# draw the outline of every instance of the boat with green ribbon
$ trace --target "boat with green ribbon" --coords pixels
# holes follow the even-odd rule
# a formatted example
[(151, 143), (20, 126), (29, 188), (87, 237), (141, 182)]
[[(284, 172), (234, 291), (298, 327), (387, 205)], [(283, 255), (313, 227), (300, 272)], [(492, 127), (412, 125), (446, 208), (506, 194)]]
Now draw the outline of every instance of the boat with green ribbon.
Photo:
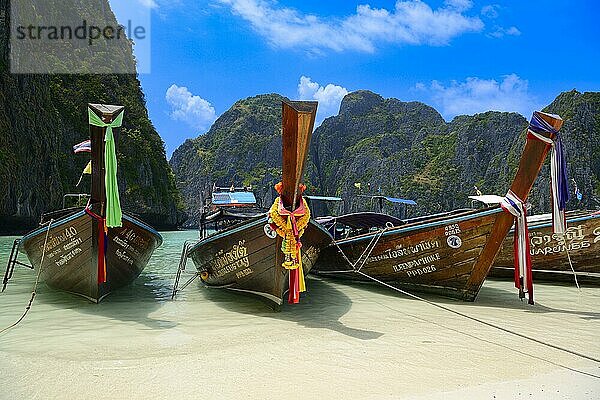
[[(146, 266), (154, 250), (162, 244), (162, 237), (157, 231), (135, 217), (122, 212), (117, 177), (117, 161), (116, 146), (123, 121), (124, 107), (100, 104), (88, 104), (90, 143), (79, 143), (75, 152), (91, 152), (91, 193), (76, 196), (89, 198), (87, 205), (62, 209), (44, 214), (39, 228), (15, 241), (4, 278), (3, 287), (4, 291), (16, 264), (31, 267), (37, 274), (38, 279), (52, 288), (79, 295), (97, 303), (113, 291), (132, 282)], [(18, 253), (25, 253), (31, 265), (18, 261)], [(87, 166), (85, 173), (90, 173)]]

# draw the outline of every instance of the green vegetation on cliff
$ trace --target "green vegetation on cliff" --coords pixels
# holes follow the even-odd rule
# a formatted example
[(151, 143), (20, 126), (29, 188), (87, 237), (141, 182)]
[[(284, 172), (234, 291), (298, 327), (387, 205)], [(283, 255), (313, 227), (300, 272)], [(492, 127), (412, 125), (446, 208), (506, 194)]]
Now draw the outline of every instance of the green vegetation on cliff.
[[(175, 178), (166, 160), (163, 142), (148, 118), (144, 97), (138, 79), (133, 75), (11, 75), (8, 70), (8, 42), (9, 22), (5, 12), (0, 20), (1, 63), (0, 68), (0, 181), (3, 187), (0, 197), (0, 230), (5, 232), (23, 230), (35, 225), (41, 213), (61, 206), (63, 194), (87, 190), (87, 184), (80, 189), (74, 187), (89, 157), (80, 154), (73, 155), (72, 145), (88, 138), (87, 103), (117, 104), (125, 106), (125, 117), (118, 144), (119, 182), (124, 209), (139, 215), (148, 222), (160, 228), (176, 226), (179, 206), (183, 206), (175, 185)], [(107, 0), (98, 2), (81, 1), (81, 6), (89, 10), (100, 9), (110, 10)], [(8, 10), (8, 0), (0, 0), (1, 10)]]
[(272, 200), (273, 185), (280, 180), (281, 170), (281, 101), (286, 98), (276, 94), (268, 94), (253, 97), (238, 101), (227, 111), (220, 116), (207, 133), (192, 140), (188, 140), (174, 152), (170, 162), (177, 177), (177, 183), (182, 193), (191, 219), (188, 224), (193, 225), (199, 209), (210, 194), (213, 184), (220, 186), (242, 185), (253, 186), (258, 201), (267, 207)]
[[(310, 192), (314, 194), (337, 195), (345, 198), (344, 209), (329, 211), (344, 212), (371, 209), (371, 201), (356, 195), (376, 192), (380, 187), (383, 194), (414, 199), (419, 205), (410, 209), (412, 215), (472, 206), (468, 196), (475, 194), (475, 185), (484, 193), (505, 194), (514, 176), (525, 140), (526, 119), (517, 113), (487, 112), (470, 116), (459, 116), (447, 123), (436, 110), (422, 103), (387, 99), (368, 91), (357, 91), (347, 95), (342, 102), (339, 115), (328, 118), (314, 131), (306, 177)], [(190, 212), (198, 209), (202, 195), (207, 196), (213, 183), (223, 186), (234, 184), (253, 184), (265, 205), (272, 199), (272, 184), (280, 178), (280, 96), (271, 94), (241, 100), (219, 118), (207, 134), (188, 141), (177, 150), (171, 161)], [(600, 191), (600, 93), (579, 93), (574, 91), (561, 94), (546, 110), (560, 114), (566, 120), (561, 132), (567, 151), (570, 176), (576, 180), (584, 195), (583, 203), (571, 200), (570, 208), (595, 206), (592, 197)], [(547, 211), (549, 207), (549, 171), (545, 166), (530, 197), (535, 212)], [(396, 213), (400, 210), (388, 207), (385, 212)], [(360, 190), (354, 185), (361, 182)]]

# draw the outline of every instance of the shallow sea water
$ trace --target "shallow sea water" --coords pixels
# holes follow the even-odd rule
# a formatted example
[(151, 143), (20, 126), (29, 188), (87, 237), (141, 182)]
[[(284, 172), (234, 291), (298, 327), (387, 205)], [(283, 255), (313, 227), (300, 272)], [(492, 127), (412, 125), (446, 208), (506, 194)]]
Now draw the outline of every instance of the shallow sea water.
[[(0, 399), (141, 398), (342, 398), (485, 398), (600, 399), (600, 380), (564, 367), (600, 376), (600, 364), (516, 337), (371, 284), (347, 283), (311, 278), (307, 280), (308, 290), (299, 305), (285, 305), (276, 313), (260, 299), (235, 292), (206, 288), (195, 281), (172, 301), (170, 296), (183, 241), (197, 238), (196, 231), (163, 232), (164, 243), (153, 256), (147, 268), (132, 285), (115, 292), (99, 304), (40, 285), (34, 305), (23, 322), (0, 336)], [(536, 286), (537, 304), (533, 307), (519, 301), (510, 281), (487, 281), (474, 304), (428, 296), (433, 302), (550, 343), (600, 359), (600, 288), (540, 284)], [(28, 303), (35, 273), (19, 266), (5, 293), (0, 294), (0, 330), (18, 319)], [(0, 237), (0, 268), (3, 273), (14, 237)]]

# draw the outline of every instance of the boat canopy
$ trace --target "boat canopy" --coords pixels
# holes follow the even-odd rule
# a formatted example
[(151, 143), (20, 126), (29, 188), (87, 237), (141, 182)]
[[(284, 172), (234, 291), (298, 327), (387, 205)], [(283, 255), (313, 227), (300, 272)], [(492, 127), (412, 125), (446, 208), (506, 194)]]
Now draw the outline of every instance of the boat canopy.
[(367, 229), (371, 228), (384, 227), (389, 224), (396, 226), (400, 226), (405, 224), (405, 222), (398, 218), (390, 215), (372, 212), (362, 212), (358, 213), (348, 214), (335, 217), (327, 217), (322, 220), (318, 220), (318, 222), (333, 222), (340, 223), (352, 228), (359, 229)]
[(418, 205), (415, 201), (407, 199), (398, 198), (380, 195), (357, 195), (360, 197), (368, 197), (366, 198), (385, 200), (395, 204)]
[(256, 204), (256, 199), (253, 193), (245, 191), (243, 192), (218, 192), (212, 194), (212, 204), (219, 206), (250, 206)]
[(476, 196), (469, 196), (470, 199), (478, 201), (483, 203), (487, 205), (494, 205), (499, 204), (502, 202), (503, 198), (502, 196), (494, 195), (480, 195)]
[(327, 201), (343, 201), (343, 199), (339, 197), (325, 196), (305, 195), (303, 197), (310, 200)]
[[(407, 199), (396, 198), (384, 196), (382, 196), (384, 199), (392, 203), (401, 204), (413, 205), (417, 205), (417, 203), (415, 201)], [(379, 196), (374, 196), (377, 197)]]

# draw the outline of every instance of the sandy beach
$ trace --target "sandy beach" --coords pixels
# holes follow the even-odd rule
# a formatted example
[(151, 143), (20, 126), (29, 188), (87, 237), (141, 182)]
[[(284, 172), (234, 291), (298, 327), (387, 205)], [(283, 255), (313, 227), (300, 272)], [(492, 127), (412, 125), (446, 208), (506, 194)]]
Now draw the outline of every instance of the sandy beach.
[[(176, 246), (167, 247), (131, 288), (115, 293), (98, 306), (43, 288), (26, 320), (15, 329), (0, 337), (0, 372), (3, 377), (0, 399), (67, 399), (78, 398), (115, 399), (331, 398), (362, 399), (600, 399), (600, 380), (586, 374), (600, 376), (600, 364), (489, 327), (372, 284), (354, 284), (309, 278), (308, 292), (298, 306), (285, 305), (279, 313), (253, 297), (192, 284), (173, 301), (168, 300), (172, 274), (166, 273), (168, 251), (176, 252)], [(600, 359), (600, 310), (600, 289), (583, 287), (580, 293), (574, 286), (536, 285), (536, 306), (520, 302), (510, 281), (487, 281), (476, 303), (466, 303), (435, 297), (426, 297), (438, 304), (534, 338)], [(0, 325), (6, 326), (18, 317), (28, 298), (32, 275), (20, 270), (16, 282), (1, 298)]]

